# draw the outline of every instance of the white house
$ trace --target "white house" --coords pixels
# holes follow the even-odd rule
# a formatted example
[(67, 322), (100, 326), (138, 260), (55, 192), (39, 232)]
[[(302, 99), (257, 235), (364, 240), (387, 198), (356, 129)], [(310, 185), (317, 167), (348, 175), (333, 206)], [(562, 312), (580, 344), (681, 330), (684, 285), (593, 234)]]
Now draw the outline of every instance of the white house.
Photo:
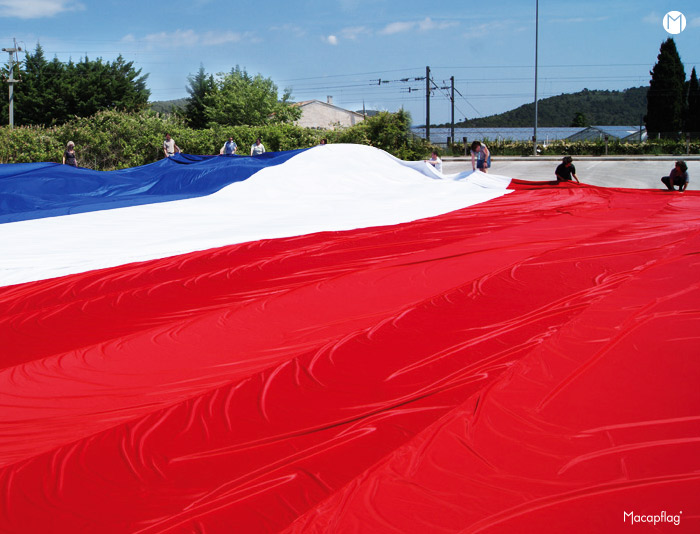
[(295, 124), (303, 127), (323, 129), (334, 129), (338, 127), (347, 127), (352, 126), (364, 120), (364, 116), (362, 114), (335, 106), (332, 102), (332, 97), (329, 96), (326, 103), (316, 100), (310, 100), (291, 104), (300, 108), (302, 112), (301, 118)]

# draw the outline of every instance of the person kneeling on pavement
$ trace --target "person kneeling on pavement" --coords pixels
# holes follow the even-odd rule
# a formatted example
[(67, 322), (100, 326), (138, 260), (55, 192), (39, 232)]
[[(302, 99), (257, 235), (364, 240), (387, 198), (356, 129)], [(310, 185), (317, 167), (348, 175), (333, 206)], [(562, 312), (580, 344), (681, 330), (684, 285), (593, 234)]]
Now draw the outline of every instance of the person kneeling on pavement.
[(686, 189), (689, 182), (689, 176), (687, 170), (687, 165), (684, 161), (680, 160), (675, 162), (675, 166), (671, 171), (669, 176), (664, 176), (661, 180), (669, 190), (675, 190), (674, 186), (678, 186), (678, 191), (683, 191)]

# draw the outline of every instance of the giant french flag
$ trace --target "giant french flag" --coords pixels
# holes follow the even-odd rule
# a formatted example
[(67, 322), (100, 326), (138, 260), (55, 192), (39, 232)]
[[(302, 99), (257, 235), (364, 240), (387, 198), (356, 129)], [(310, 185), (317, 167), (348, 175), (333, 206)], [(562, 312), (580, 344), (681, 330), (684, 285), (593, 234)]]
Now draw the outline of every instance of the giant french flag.
[(143, 167), (105, 173), (47, 163), (0, 165), (0, 533), (344, 533), (700, 531), (700, 194), (525, 182), (479, 172), (444, 176), (422, 162), (403, 162), (371, 146), (331, 145), (254, 157), (181, 155)]

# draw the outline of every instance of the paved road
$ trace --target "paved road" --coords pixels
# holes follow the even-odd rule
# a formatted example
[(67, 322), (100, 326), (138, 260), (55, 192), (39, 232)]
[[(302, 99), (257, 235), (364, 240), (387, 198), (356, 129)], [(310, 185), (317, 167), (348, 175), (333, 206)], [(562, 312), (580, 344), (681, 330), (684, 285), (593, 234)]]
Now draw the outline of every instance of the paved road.
[[(574, 157), (574, 164), (580, 181), (591, 185), (611, 187), (665, 189), (659, 178), (667, 176), (673, 167), (675, 159), (684, 159), (688, 165), (688, 170), (690, 177), (689, 190), (700, 190), (700, 156), (674, 157), (670, 156), (638, 158), (622, 157)], [(513, 178), (535, 180), (553, 180), (555, 167), (561, 162), (561, 158), (543, 157), (493, 157), (490, 172)], [(471, 170), (471, 160), (466, 158), (448, 158), (443, 159), (443, 172), (448, 174)]]

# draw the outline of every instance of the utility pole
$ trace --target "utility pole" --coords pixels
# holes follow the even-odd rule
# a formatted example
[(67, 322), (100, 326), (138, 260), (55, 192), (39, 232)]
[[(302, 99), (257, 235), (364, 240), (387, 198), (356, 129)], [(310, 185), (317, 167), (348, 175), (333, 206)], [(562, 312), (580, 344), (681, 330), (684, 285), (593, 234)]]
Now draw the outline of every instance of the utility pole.
[(430, 95), (431, 91), (430, 82), (430, 67), (426, 65), (426, 140), (430, 143)]
[(14, 79), (14, 54), (23, 50), (17, 46), (16, 39), (14, 39), (14, 48), (2, 48), (2, 51), (9, 53), (9, 77), (8, 81), (9, 87), (9, 124), (10, 128), (14, 128), (14, 84), (18, 82), (19, 80)]
[(534, 121), (533, 144), (533, 155), (536, 156), (537, 154), (537, 134), (538, 112), (537, 83), (538, 85), (538, 19), (539, 21), (538, 8), (539, 2), (536, 0), (536, 17), (535, 62), (535, 83), (534, 88), (535, 92), (534, 97), (534, 106), (535, 114)]
[(455, 97), (454, 76), (451, 76), (450, 81), (451, 79), (451, 137), (451, 141), (454, 145), (455, 141), (455, 131), (454, 133), (455, 128), (454, 119)]

